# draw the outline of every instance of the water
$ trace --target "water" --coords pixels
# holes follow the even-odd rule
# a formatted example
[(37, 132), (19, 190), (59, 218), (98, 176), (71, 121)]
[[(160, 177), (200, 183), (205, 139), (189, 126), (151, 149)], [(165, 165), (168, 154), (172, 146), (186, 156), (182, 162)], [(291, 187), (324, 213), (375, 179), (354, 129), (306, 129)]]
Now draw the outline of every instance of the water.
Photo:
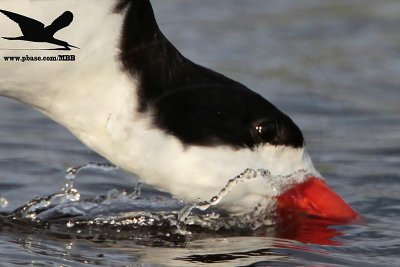
[[(135, 185), (131, 175), (120, 171), (84, 170), (74, 182), (73, 187), (79, 190), (80, 200), (56, 204), (70, 214), (75, 214), (79, 220), (61, 216), (57, 218), (49, 206), (43, 207), (41, 215), (45, 222), (40, 222), (4, 217), (0, 220), (0, 266), (200, 266), (400, 266), (400, 177), (399, 173), (400, 153), (400, 35), (398, 29), (400, 22), (400, 2), (393, 0), (313, 1), (309, 0), (187, 1), (179, 0), (163, 1), (153, 1), (162, 28), (171, 41), (189, 58), (233, 77), (259, 92), (287, 113), (302, 129), (315, 164), (331, 186), (365, 217), (365, 224), (326, 227), (322, 222), (311, 222), (297, 229), (265, 227), (256, 231), (207, 231), (188, 226), (189, 235), (184, 235), (170, 225), (181, 203), (145, 185), (141, 187), (142, 198), (135, 198)], [(48, 197), (60, 192), (65, 185), (64, 172), (69, 166), (79, 166), (86, 162), (104, 162), (99, 156), (89, 151), (64, 129), (36, 112), (14, 101), (0, 98), (0, 212), (7, 214), (38, 197)], [(161, 210), (170, 214), (166, 221), (156, 214)], [(92, 215), (85, 223), (81, 207)], [(88, 225), (97, 216), (103, 223)], [(210, 222), (221, 220), (210, 215), (205, 221)], [(153, 222), (154, 225), (138, 225), (142, 222)]]

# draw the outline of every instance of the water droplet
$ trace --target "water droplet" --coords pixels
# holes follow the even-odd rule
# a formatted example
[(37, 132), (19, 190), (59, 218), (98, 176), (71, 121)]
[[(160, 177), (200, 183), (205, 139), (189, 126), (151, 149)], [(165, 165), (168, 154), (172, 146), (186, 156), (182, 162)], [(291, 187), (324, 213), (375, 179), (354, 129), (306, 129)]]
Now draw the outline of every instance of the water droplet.
[(64, 193), (66, 193), (65, 197), (69, 200), (73, 202), (79, 201), (80, 199), (80, 193), (77, 189), (73, 188), (71, 189), (66, 192)]
[(7, 199), (3, 197), (0, 197), (0, 208), (4, 208), (7, 207), (9, 203)]

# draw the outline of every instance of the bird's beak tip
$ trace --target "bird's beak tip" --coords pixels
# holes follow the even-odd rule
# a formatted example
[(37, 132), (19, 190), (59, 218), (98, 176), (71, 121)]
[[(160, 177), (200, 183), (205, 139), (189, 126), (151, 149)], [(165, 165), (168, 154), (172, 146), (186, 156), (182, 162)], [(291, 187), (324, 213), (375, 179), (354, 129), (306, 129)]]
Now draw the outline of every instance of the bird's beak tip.
[(277, 213), (280, 218), (288, 219), (300, 216), (307, 216), (330, 220), (331, 220), (340, 224), (359, 222), (363, 220), (362, 216), (355, 211), (336, 193), (320, 178), (316, 177), (311, 177), (305, 181), (290, 188), (277, 197)]

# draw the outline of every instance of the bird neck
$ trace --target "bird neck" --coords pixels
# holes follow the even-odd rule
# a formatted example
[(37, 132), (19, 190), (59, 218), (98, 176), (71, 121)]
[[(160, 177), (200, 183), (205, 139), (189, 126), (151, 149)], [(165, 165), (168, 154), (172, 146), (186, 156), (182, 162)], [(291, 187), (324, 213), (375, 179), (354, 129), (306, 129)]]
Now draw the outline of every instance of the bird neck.
[[(21, 61), (7, 62), (0, 65), (0, 96), (5, 96), (24, 103), (40, 111), (67, 128), (89, 147), (102, 154), (101, 148), (96, 147), (96, 140), (99, 136), (108, 134), (107, 130), (109, 126), (116, 118), (123, 119), (130, 115), (135, 108), (136, 102), (135, 80), (121, 70), (121, 63), (117, 60), (119, 51), (120, 32), (115, 30), (122, 27), (123, 15), (110, 13), (111, 8), (115, 5), (115, 1), (87, 1), (85, 6), (74, 8), (67, 2), (61, 2), (60, 5), (67, 4), (59, 8), (66, 10), (71, 9), (76, 18), (77, 27), (69, 27), (72, 32), (67, 36), (72, 36), (69, 40), (79, 45), (82, 48), (66, 52), (52, 51), (28, 50), (0, 51), (0, 57), (7, 56), (19, 57)], [(69, 56), (74, 56), (74, 61), (38, 61), (34, 58), (53, 57), (59, 58), (58, 55)], [(28, 2), (33, 11), (39, 12), (48, 6), (51, 1), (41, 1), (35, 4)], [(84, 23), (80, 19), (84, 18), (88, 8), (93, 11), (91, 18), (91, 23)], [(73, 36), (80, 37), (74, 41)], [(96, 26), (102, 24), (100, 28)]]
[[(132, 76), (139, 75), (142, 85), (140, 104), (140, 110), (143, 111), (147, 109), (149, 103), (164, 93), (166, 88), (173, 87), (171, 84), (174, 70), (173, 66), (178, 65), (173, 62), (183, 61), (182, 57), (179, 53), (161, 32), (155, 20), (154, 13), (149, 0), (145, 0), (127, 1), (121, 0), (115, 11), (124, 15), (120, 47), (120, 57), (124, 71)], [(151, 90), (146, 89), (151, 88)]]
[[(34, 67), (9, 75), (15, 79), (8, 78), (1, 83), (0, 94), (31, 106), (42, 113), (64, 126), (88, 146), (101, 154), (104, 154), (96, 148), (96, 139), (109, 134), (107, 131), (110, 123), (116, 120), (124, 120), (137, 110), (136, 103), (136, 92), (135, 81), (120, 71), (118, 64), (113, 64), (110, 58), (109, 64), (100, 66), (93, 62), (88, 62), (88, 65), (96, 64), (93, 68), (86, 66), (82, 66), (76, 69), (70, 69), (44, 68), (34, 71)], [(22, 73), (28, 74), (22, 77)]]

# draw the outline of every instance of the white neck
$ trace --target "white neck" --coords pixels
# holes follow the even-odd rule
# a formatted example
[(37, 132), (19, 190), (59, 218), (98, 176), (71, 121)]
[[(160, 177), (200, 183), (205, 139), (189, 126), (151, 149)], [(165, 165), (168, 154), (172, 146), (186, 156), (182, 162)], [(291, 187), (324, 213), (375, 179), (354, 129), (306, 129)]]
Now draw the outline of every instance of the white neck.
[[(35, 108), (66, 127), (87, 145), (93, 148), (93, 132), (102, 135), (114, 118), (124, 116), (126, 109), (134, 109), (136, 105), (134, 83), (121, 71), (116, 58), (118, 54), (118, 41), (122, 24), (123, 16), (111, 12), (116, 1), (104, 0), (87, 0), (83, 1), (59, 0), (30, 1), (22, 0), (17, 4), (12, 0), (2, 1), (2, 9), (25, 15), (36, 19), (42, 22), (47, 26), (64, 11), (69, 10), (74, 14), (74, 19), (70, 26), (56, 33), (56, 37), (79, 47), (70, 51), (44, 50), (0, 50), (0, 56), (39, 57), (65, 55), (75, 55), (75, 62), (4, 62), (0, 68), (0, 95), (9, 97), (25, 103)], [(0, 40), (0, 47), (10, 47), (14, 49), (39, 48), (58, 48), (48, 43), (36, 43), (21, 41)], [(0, 13), (0, 24), (4, 26), (1, 31), (1, 36), (16, 36), (21, 33), (18, 25)]]

